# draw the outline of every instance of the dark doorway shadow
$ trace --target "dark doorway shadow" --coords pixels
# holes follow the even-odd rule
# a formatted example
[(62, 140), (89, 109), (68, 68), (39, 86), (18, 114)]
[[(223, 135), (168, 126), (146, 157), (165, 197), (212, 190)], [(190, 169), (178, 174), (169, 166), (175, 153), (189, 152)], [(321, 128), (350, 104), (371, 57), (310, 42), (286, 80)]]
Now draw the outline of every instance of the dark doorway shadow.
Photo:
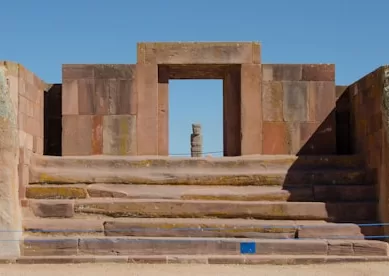
[(62, 156), (62, 84), (53, 84), (44, 95), (44, 155), (58, 156)]

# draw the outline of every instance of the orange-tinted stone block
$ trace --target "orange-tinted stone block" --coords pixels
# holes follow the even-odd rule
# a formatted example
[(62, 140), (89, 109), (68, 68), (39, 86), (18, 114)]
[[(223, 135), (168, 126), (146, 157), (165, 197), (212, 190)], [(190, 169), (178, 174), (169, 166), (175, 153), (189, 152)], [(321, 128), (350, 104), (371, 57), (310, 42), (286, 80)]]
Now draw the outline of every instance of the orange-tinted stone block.
[(287, 127), (286, 123), (282, 122), (263, 122), (263, 154), (287, 154), (289, 150), (288, 151), (287, 134)]
[(305, 81), (335, 81), (335, 65), (333, 64), (305, 64), (303, 65), (302, 66), (302, 80)]
[(283, 121), (283, 88), (281, 82), (272, 81), (268, 81), (263, 83), (262, 89), (263, 119), (265, 121)]

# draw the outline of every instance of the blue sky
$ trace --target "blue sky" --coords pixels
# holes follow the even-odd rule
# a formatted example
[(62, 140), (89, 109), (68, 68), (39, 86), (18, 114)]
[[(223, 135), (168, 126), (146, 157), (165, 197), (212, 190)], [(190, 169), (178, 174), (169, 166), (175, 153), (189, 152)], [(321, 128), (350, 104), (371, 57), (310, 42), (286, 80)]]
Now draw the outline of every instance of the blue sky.
[[(362, 1), (358, 0), (243, 0), (239, 1), (225, 0), (199, 0), (195, 1), (175, 0), (69, 0), (65, 1), (41, 0), (0, 0), (1, 21), (0, 34), (0, 59), (16, 61), (21, 63), (47, 82), (61, 82), (61, 65), (65, 63), (136, 63), (136, 43), (142, 41), (259, 41), (262, 45), (262, 63), (336, 63), (336, 83), (341, 84), (348, 84), (381, 65), (389, 63), (389, 24), (388, 20), (389, 0)], [(204, 152), (222, 152), (222, 81), (172, 81), (170, 85), (170, 154), (189, 154), (189, 138), (192, 122), (200, 122), (203, 126)]]

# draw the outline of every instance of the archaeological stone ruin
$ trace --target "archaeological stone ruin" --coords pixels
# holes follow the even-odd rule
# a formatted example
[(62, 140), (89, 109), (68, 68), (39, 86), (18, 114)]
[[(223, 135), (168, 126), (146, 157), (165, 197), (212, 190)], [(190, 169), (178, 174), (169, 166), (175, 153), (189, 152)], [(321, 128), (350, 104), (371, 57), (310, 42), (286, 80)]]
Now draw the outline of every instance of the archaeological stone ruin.
[[(62, 69), (62, 83), (49, 84), (18, 63), (0, 61), (0, 255), (5, 261), (23, 263), (106, 262), (244, 264), (278, 263), (283, 264), (389, 260), (388, 242), (389, 228), (381, 223), (389, 223), (389, 66), (383, 66), (353, 83), (343, 86), (335, 84), (335, 64), (262, 64), (260, 43), (254, 42), (222, 42), (214, 43), (179, 42), (175, 43), (138, 43), (136, 64), (63, 64)], [(169, 157), (169, 80), (177, 79), (223, 79), (223, 157), (203, 157), (201, 125), (194, 124), (187, 144), (192, 157)]]

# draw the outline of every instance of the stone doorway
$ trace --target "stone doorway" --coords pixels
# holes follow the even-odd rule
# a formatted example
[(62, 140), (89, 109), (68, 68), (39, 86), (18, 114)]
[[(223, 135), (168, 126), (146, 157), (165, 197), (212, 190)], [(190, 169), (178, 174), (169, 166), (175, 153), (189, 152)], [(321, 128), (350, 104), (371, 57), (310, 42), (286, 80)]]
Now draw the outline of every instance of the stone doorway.
[[(142, 91), (138, 97), (138, 126), (143, 126), (138, 135), (138, 155), (146, 155), (155, 151), (160, 155), (169, 155), (169, 107), (168, 102), (169, 80), (202, 79), (223, 79), (223, 132), (224, 156), (237, 156), (249, 154), (260, 154), (262, 149), (261, 72), (259, 44), (254, 43), (138, 43), (137, 82), (138, 91)], [(150, 148), (151, 144), (155, 148)]]

